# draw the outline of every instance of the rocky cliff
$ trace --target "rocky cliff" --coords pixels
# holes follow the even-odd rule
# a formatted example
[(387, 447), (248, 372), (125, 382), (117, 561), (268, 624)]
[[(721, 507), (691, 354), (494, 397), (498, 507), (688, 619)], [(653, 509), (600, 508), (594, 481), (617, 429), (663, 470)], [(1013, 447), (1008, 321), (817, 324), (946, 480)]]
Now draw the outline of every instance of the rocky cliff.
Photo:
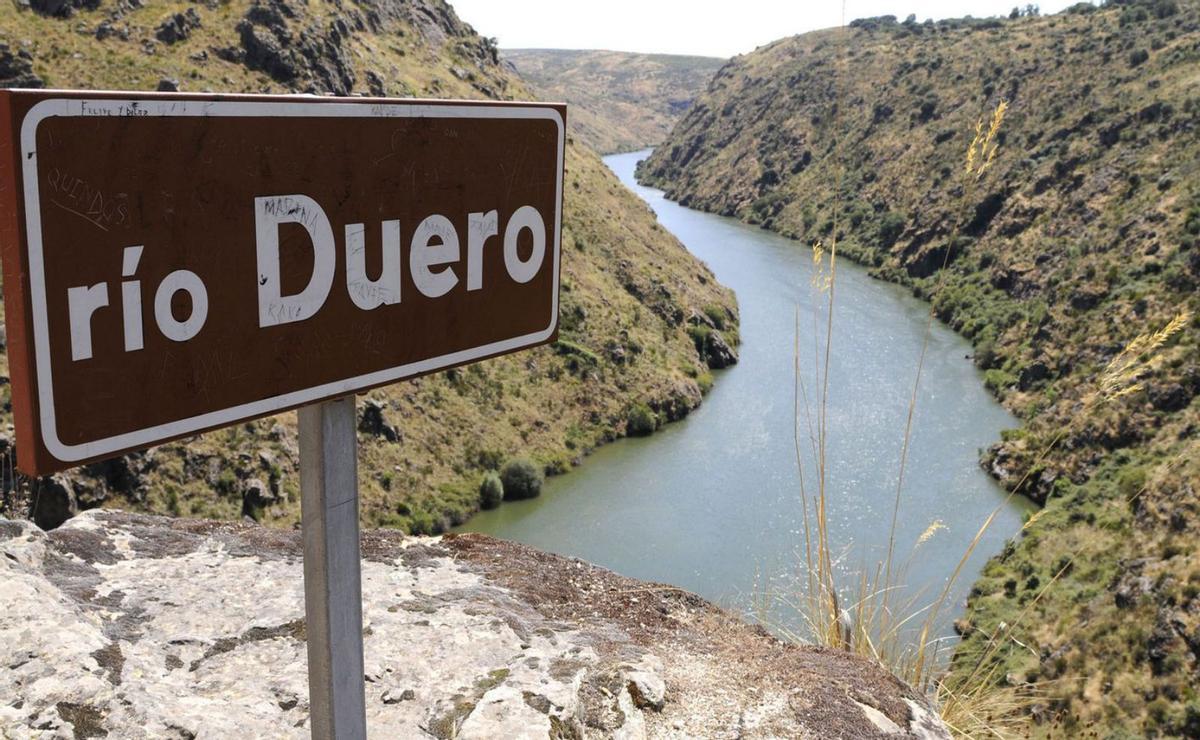
[[(735, 354), (697, 345), (687, 330), (718, 317), (727, 328), (722, 346), (737, 346), (735, 298), (680, 243), (659, 227), (649, 209), (625, 189), (588, 148), (571, 142), (566, 161), (560, 342), (552, 346), (377, 390), (358, 402), (364, 521), (424, 533), (444, 531), (479, 509), (481, 476), (515, 458), (529, 458), (549, 474), (565, 472), (596, 446), (626, 434), (632, 417), (643, 434), (689, 413), (713, 381), (709, 370), (736, 360)], [(534, 97), (490, 44), (440, 0), (244, 0), (145, 4), (136, 0), (30, 0), (0, 3), (0, 84), (73, 88), (340, 94), (508, 99)], [(2, 468), (3, 508), (53, 527), (75, 511), (104, 504), (174, 515), (253, 519), (287, 526), (299, 519), (295, 415), (287, 413), (34, 482), (14, 477), (10, 463)], [(7, 384), (0, 384), (0, 429), (9, 422)], [(10, 436), (2, 436), (0, 457), (11, 459)], [(7, 363), (0, 358), (0, 377), (7, 377)]]
[[(1021, 537), (989, 565), (973, 593), (956, 664), (961, 675), (991, 675), (1000, 689), (1039, 687), (1034, 715), (1072, 734), (1096, 726), (1127, 732), (1196, 736), (1200, 731), (1200, 560), (1195, 537), (1200, 528), (1200, 401), (1200, 32), (1200, 4), (1158, 0), (1078, 5), (1060, 15), (926, 22), (888, 17), (857, 20), (848, 27), (780, 40), (726, 65), (668, 139), (641, 168), (639, 175), (685, 205), (734, 216), (809, 243), (829, 240), (837, 223), (839, 250), (932, 301), (938, 316), (970, 339), (986, 383), (1024, 423), (986, 454), (985, 465), (1006, 486), (1046, 506)], [(1002, 99), (1009, 105), (993, 166), (976, 185), (964, 182), (965, 157), (977, 120), (986, 120)]]
[[(869, 663), (837, 652), (785, 645), (693, 595), (658, 584), (637, 582), (590, 565), (477, 535), (418, 539), (389, 531), (367, 531), (363, 537), (364, 638), (368, 727), (378, 737), (492, 738), (787, 737), (797, 738), (950, 737), (919, 696)], [(308, 737), (305, 631), (299, 533), (259, 526), (92, 511), (47, 534), (25, 521), (0, 522), (0, 723), (5, 737), (125, 738)]]

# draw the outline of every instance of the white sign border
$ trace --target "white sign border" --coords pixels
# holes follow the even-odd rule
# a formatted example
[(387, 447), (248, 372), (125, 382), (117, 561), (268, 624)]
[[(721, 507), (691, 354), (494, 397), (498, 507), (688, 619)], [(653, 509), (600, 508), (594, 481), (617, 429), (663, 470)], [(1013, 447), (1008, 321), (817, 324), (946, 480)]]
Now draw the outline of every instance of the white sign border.
[[(412, 103), (399, 101), (319, 102), (312, 99), (280, 102), (227, 99), (210, 101), (169, 98), (121, 99), (87, 99), (53, 98), (34, 104), (21, 123), (21, 142), (28, 252), (28, 265), (36, 366), (34, 382), (37, 387), (42, 443), (55, 458), (70, 463), (101, 457), (127, 449), (150, 446), (170, 439), (334, 397), (538, 344), (550, 338), (557, 326), (558, 313), (565, 140), (564, 121), (558, 110), (550, 107)], [(553, 293), (550, 323), (544, 330), (400, 366), (80, 444), (64, 444), (58, 437), (54, 403), (37, 164), (36, 130), (41, 122), (52, 117), (127, 116), (132, 111), (152, 117), (357, 117), (538, 119), (554, 121), (558, 127), (556, 205), (553, 244)]]

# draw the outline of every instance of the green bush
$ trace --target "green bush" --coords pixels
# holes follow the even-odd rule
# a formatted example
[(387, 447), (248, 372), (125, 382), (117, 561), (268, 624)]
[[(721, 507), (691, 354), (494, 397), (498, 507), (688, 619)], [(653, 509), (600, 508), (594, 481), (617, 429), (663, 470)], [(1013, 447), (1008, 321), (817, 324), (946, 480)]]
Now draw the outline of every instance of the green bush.
[(214, 487), (220, 493), (224, 495), (231, 495), (235, 493), (237, 488), (238, 480), (233, 471), (226, 467), (219, 475)]
[(724, 330), (726, 327), (726, 319), (727, 315), (724, 308), (715, 304), (709, 304), (704, 307), (703, 312), (718, 330)]
[(1189, 209), (1187, 214), (1184, 226), (1186, 232), (1193, 235), (1200, 235), (1200, 206), (1194, 206)]
[(1141, 493), (1147, 482), (1147, 474), (1145, 469), (1141, 467), (1125, 468), (1119, 475), (1117, 481), (1118, 489), (1122, 497), (1126, 499), (1131, 499)]
[(627, 432), (629, 436), (646, 436), (654, 432), (657, 427), (657, 417), (646, 405), (638, 403), (631, 407), (627, 419)]
[(905, 228), (906, 221), (903, 215), (895, 212), (889, 212), (884, 215), (880, 221), (878, 229), (878, 238), (882, 246), (886, 248), (893, 246)]
[(709, 336), (713, 330), (705, 324), (697, 324), (699, 325), (689, 326), (687, 330), (689, 337), (691, 338), (698, 353), (703, 356), (706, 350)]
[(504, 497), (510, 500), (531, 498), (539, 496), (544, 480), (544, 476), (540, 468), (527, 459), (519, 458), (511, 460), (505, 465), (500, 474)]
[(494, 472), (488, 472), (483, 477), (479, 488), (480, 504), (483, 509), (493, 509), (499, 506), (504, 497), (504, 487), (499, 475)]
[(1016, 384), (1016, 377), (1000, 369), (990, 369), (985, 372), (985, 385), (995, 393), (999, 394), (1008, 388)]

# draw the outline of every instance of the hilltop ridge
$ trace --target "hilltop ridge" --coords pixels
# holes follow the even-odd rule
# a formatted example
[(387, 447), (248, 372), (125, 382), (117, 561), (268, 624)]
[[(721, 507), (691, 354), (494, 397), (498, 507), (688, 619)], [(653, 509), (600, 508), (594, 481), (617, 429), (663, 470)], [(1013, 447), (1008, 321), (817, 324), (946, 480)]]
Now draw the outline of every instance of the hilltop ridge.
[(510, 63), (543, 99), (564, 100), (572, 107), (567, 127), (579, 139), (602, 154), (635, 151), (657, 144), (665, 139), (674, 124), (689, 108), (725, 60), (707, 57), (663, 54), (649, 54), (603, 50), (503, 49), (500, 58)]

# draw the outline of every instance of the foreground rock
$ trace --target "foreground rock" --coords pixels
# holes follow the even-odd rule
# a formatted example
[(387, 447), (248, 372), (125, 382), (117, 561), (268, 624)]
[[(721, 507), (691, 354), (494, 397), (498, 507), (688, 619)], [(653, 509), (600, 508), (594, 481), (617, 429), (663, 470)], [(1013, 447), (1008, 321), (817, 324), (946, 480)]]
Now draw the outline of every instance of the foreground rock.
[[(803, 737), (948, 736), (910, 689), (867, 663), (827, 650), (785, 646), (689, 593), (621, 577), (591, 565), (477, 535), (428, 539), (370, 530), (362, 539), (368, 725), (377, 737)], [(299, 533), (247, 525), (90, 511), (47, 534), (28, 522), (0, 520), (0, 723), (9, 737), (306, 737), (308, 715)]]

